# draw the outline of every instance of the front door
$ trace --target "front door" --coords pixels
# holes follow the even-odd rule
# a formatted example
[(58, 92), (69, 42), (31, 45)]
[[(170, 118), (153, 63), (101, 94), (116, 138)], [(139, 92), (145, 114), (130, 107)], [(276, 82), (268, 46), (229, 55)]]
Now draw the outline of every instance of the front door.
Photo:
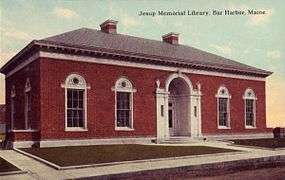
[(175, 132), (174, 133), (175, 119), (175, 111), (174, 102), (170, 101), (169, 100), (168, 107), (168, 120), (169, 132), (170, 136), (174, 136)]

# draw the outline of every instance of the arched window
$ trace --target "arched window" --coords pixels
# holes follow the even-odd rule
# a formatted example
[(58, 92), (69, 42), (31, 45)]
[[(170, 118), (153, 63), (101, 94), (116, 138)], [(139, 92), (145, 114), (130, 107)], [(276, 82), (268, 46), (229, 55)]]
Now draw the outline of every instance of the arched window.
[(10, 110), (11, 126), (11, 130), (15, 129), (14, 128), (14, 124), (16, 112), (15, 103), (16, 93), (15, 86), (13, 85), (11, 90), (10, 97), (10, 104), (11, 108)]
[(216, 93), (217, 101), (217, 112), (218, 124), (218, 128), (222, 129), (225, 128), (227, 129), (230, 128), (230, 99), (231, 97), (227, 88), (223, 86), (221, 86), (218, 90), (217, 95)]
[(116, 81), (115, 86), (115, 125), (116, 125), (115, 129), (118, 130), (133, 130), (133, 93), (137, 91), (133, 88), (133, 87), (132, 83), (126, 78), (121, 78)]
[(31, 129), (31, 121), (32, 109), (31, 105), (32, 106), (31, 90), (31, 86), (29, 78), (26, 79), (26, 80), (24, 92), (25, 96), (25, 107), (24, 105), (25, 112), (24, 110), (25, 114), (25, 129)]
[(244, 100), (245, 123), (245, 127), (248, 128), (252, 128), (256, 127), (256, 101), (257, 99), (255, 94), (253, 90), (249, 88), (248, 87), (245, 91), (243, 98)]
[(87, 93), (87, 87), (85, 79), (81, 76), (77, 74), (70, 74), (66, 79), (64, 87), (65, 89), (65, 130), (68, 131), (75, 131), (86, 130), (87, 128), (87, 107), (86, 103)]

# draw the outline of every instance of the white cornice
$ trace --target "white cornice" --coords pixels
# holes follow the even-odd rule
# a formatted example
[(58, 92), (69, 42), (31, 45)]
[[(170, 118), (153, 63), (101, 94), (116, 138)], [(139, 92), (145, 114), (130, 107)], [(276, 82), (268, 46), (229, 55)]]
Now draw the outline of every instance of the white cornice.
[(267, 79), (263, 77), (257, 77), (245, 75), (240, 75), (228, 73), (217, 72), (201, 70), (186, 68), (171, 67), (169, 66), (157, 65), (142, 63), (115, 60), (111, 59), (99, 58), (91, 57), (76, 55), (65, 54), (50, 52), (39, 51), (39, 52), (35, 54), (19, 65), (17, 67), (7, 74), (7, 78), (13, 74), (38, 58), (41, 57), (47, 58), (51, 58), (57, 60), (67, 60), (71, 61), (84, 62), (102, 64), (113, 65), (118, 66), (131, 67), (147, 69), (152, 69), (165, 71), (176, 72), (179, 70), (182, 73), (188, 73), (205, 75), (210, 76), (214, 76), (241, 79), (259, 81), (264, 81)]

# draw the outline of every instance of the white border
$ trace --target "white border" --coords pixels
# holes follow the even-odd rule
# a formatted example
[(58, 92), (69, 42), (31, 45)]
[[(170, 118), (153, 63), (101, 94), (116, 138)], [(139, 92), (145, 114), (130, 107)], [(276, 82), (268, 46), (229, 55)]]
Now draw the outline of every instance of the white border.
[(119, 138), (113, 137), (115, 138), (108, 138), (88, 139), (67, 139), (57, 140), (59, 139), (51, 140), (41, 140), (40, 143), (40, 147), (49, 147), (68, 146), (74, 146), (91, 145), (95, 145), (114, 144), (121, 144), (132, 143), (130, 144), (137, 143), (144, 143), (148, 144), (152, 142), (150, 141), (155, 139), (155, 137), (123, 137)]
[(224, 134), (203, 134), (206, 139), (215, 140), (220, 140), (237, 139), (247, 139), (264, 138), (273, 138), (273, 134), (272, 132), (264, 133), (248, 133), (244, 132), (246, 133), (232, 134), (234, 133)]
[(98, 58), (83, 56), (77, 55), (73, 55), (56, 53), (40, 51), (36, 53), (25, 61), (16, 67), (5, 76), (8, 77), (12, 75), (40, 57), (51, 58), (57, 60), (55, 59), (62, 60), (67, 60), (81, 62), (85, 62), (101, 64), (116, 65), (116, 66), (133, 67), (147, 69), (151, 69), (176, 72), (179, 68), (183, 73), (189, 73), (205, 75), (210, 76), (226, 77), (229, 78), (242, 79), (258, 81), (264, 81), (267, 79), (262, 77), (257, 77), (245, 75), (240, 75), (229, 73), (225, 73), (209, 71), (192, 69), (188, 68), (182, 68), (159, 65), (156, 65), (140, 63), (123, 61), (114, 60), (110, 59)]
[(157, 138), (154, 136), (150, 136), (148, 137), (133, 137), (107, 138), (79, 139), (57, 139), (51, 140), (31, 141), (13, 141), (15, 142), (9, 141), (9, 142), (13, 148), (24, 148), (33, 147), (31, 146), (39, 142), (40, 147), (51, 147), (72, 146), (81, 146), (94, 145), (115, 144), (149, 144), (154, 140)]
[(34, 129), (14, 129), (12, 130), (8, 131), (10, 132), (37, 132), (40, 130)]

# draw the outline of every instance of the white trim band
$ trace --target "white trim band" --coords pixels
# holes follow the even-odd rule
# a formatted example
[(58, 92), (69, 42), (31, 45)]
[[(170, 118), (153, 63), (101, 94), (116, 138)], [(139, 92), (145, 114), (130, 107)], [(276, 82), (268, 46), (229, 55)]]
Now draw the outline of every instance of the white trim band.
[(244, 75), (240, 75), (228, 73), (215, 72), (202, 70), (193, 69), (185, 68), (172, 67), (160, 65), (147, 64), (134, 62), (121, 61), (109, 59), (99, 58), (89, 57), (77, 55), (72, 55), (64, 54), (39, 51), (39, 52), (35, 54), (19, 65), (17, 67), (7, 74), (7, 78), (13, 74), (38, 58), (41, 57), (49, 58), (66, 60), (84, 62), (103, 64), (114, 65), (118, 66), (133, 67), (147, 69), (151, 69), (167, 71), (177, 72), (178, 68), (182, 73), (189, 73), (213, 76), (242, 79), (260, 81), (264, 81), (267, 79), (262, 77), (257, 77)]

